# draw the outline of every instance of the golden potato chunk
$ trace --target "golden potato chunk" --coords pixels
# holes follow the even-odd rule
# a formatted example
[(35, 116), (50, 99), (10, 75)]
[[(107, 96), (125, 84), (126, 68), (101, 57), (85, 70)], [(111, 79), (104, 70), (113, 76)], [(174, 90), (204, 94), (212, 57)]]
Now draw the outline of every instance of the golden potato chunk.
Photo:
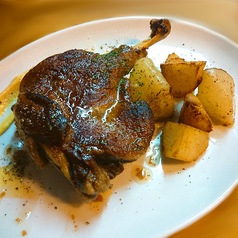
[(171, 54), (169, 54), (167, 58), (165, 63), (178, 63), (185, 62), (185, 60), (179, 57), (177, 54), (173, 53)]
[(177, 98), (183, 97), (187, 94), (190, 93), (195, 90), (197, 86), (201, 83), (202, 80), (203, 70), (206, 64), (206, 61), (193, 61), (187, 62), (182, 59), (178, 58), (178, 57), (175, 53), (173, 56), (166, 60), (168, 61), (160, 65), (162, 74), (170, 85), (171, 87), (171, 91), (173, 96)]
[(162, 140), (163, 152), (166, 157), (183, 161), (193, 161), (197, 159), (204, 153), (208, 146), (209, 140), (209, 133), (187, 125), (180, 123), (168, 122), (165, 125), (162, 135)]
[(234, 97), (235, 85), (232, 77), (224, 70), (215, 68), (211, 68), (204, 71), (202, 83), (198, 86), (198, 92), (197, 96), (203, 105), (203, 106), (209, 115), (215, 122), (226, 126), (234, 124), (235, 119), (234, 116)]
[(198, 99), (194, 94), (190, 93), (185, 96), (185, 97), (183, 105), (180, 113), (179, 122), (185, 124), (189, 125), (204, 131), (208, 132), (212, 131), (212, 122), (210, 118), (199, 99)]
[(153, 62), (150, 58), (142, 58), (137, 62), (132, 71), (130, 75), (130, 84), (129, 91), (131, 96), (134, 101), (145, 100), (149, 105), (151, 109), (154, 116), (155, 120), (160, 120), (168, 117), (172, 115), (174, 111), (174, 102), (173, 97), (171, 94), (171, 88), (170, 86), (161, 73), (156, 67)]

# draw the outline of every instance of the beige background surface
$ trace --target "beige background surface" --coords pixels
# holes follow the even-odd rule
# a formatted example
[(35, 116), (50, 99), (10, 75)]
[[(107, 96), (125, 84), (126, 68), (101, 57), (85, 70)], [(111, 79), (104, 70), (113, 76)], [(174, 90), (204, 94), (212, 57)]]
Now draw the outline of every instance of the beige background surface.
[[(0, 60), (27, 44), (43, 36), (68, 27), (89, 21), (106, 18), (137, 15), (170, 16), (191, 21), (207, 27), (224, 35), (238, 44), (238, 0), (138, 0), (66, 0), (0, 0), (0, 20), (1, 24), (0, 33)], [(191, 237), (196, 238), (200, 237), (215, 238), (232, 238), (238, 237), (238, 187), (236, 187), (229, 197), (217, 207), (207, 215), (192, 225), (169, 238), (184, 238)]]

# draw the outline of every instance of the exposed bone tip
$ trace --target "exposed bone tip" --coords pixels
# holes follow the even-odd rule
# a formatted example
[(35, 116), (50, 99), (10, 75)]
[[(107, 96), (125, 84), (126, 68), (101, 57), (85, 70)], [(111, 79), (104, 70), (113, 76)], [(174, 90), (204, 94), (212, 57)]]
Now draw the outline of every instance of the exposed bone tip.
[(166, 37), (167, 37), (167, 34), (168, 36), (171, 30), (171, 25), (169, 20), (167, 19), (152, 19), (150, 22), (151, 33), (150, 37), (152, 38), (159, 34), (162, 39)]
[(170, 33), (171, 29), (171, 25), (169, 20), (167, 19), (152, 19), (150, 22), (151, 33), (149, 38), (145, 40), (134, 46), (135, 48), (144, 49), (144, 50), (149, 48), (151, 46), (167, 37)]

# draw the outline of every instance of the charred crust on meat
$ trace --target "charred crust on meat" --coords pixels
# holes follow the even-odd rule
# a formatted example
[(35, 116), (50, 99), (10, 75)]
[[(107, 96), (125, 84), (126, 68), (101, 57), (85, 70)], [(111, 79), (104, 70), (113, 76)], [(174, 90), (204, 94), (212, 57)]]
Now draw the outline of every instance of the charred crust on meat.
[(34, 94), (30, 92), (25, 92), (19, 96), (18, 103), (12, 106), (13, 112), (19, 116), (16, 119), (19, 127), (24, 129), (24, 133), (28, 136), (34, 137), (36, 141), (40, 141), (47, 144), (52, 145), (60, 145), (63, 141), (65, 137), (69, 130), (69, 126), (67, 118), (63, 115), (62, 111), (57, 103), (47, 97), (38, 94)]

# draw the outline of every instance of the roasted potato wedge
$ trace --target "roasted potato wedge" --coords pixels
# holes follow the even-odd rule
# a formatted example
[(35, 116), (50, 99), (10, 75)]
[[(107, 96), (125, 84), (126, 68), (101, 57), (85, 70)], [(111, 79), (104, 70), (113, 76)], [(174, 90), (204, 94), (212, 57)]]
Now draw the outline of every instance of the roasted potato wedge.
[(206, 61), (194, 61), (186, 62), (182, 59), (178, 58), (175, 53), (175, 57), (174, 55), (168, 59), (167, 58), (167, 62), (163, 63), (160, 65), (162, 74), (170, 85), (171, 87), (171, 91), (173, 96), (177, 98), (183, 97), (187, 94), (190, 93), (195, 90), (197, 86), (201, 83), (202, 80), (203, 70), (206, 64)]
[(203, 74), (203, 78), (202, 82), (199, 86), (197, 96), (203, 105), (203, 106), (209, 115), (216, 123), (221, 124), (226, 126), (234, 124), (235, 119), (234, 116), (234, 110), (235, 106), (234, 97), (235, 85), (232, 77), (224, 70), (215, 68), (206, 69)]
[(189, 125), (204, 131), (208, 132), (212, 131), (212, 122), (210, 118), (199, 99), (194, 95), (194, 94), (190, 93), (185, 96), (185, 97), (183, 105), (180, 114), (179, 118), (179, 122), (185, 124)]
[(174, 111), (174, 102), (173, 97), (171, 94), (171, 88), (170, 86), (161, 73), (156, 67), (153, 62), (150, 58), (142, 58), (137, 62), (132, 71), (130, 75), (130, 84), (129, 91), (131, 96), (134, 101), (145, 100), (149, 105), (153, 113), (155, 120), (160, 120), (168, 117), (172, 115)]
[(165, 125), (163, 130), (162, 137), (162, 144), (163, 152), (166, 157), (179, 160), (188, 162), (193, 161), (197, 159), (204, 153), (208, 146), (209, 142), (209, 133), (193, 127), (180, 123), (176, 123), (168, 121)]
[(185, 60), (179, 57), (177, 54), (173, 53), (171, 54), (169, 54), (167, 58), (165, 63), (178, 63), (185, 62)]

